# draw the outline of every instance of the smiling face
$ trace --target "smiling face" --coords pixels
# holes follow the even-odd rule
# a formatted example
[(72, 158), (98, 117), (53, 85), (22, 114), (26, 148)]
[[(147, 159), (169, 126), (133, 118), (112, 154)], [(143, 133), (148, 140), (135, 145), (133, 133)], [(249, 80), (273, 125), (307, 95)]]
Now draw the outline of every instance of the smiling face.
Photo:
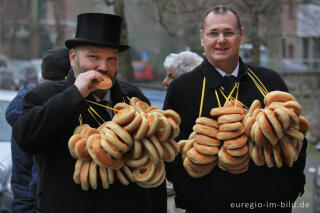
[(116, 76), (118, 72), (118, 62), (119, 54), (117, 49), (114, 49), (105, 47), (85, 46), (80, 46), (70, 50), (70, 62), (73, 69), (76, 77), (81, 73), (91, 70), (94, 70), (99, 72), (110, 77), (114, 83)]
[(235, 16), (232, 12), (228, 11), (224, 14), (218, 14), (211, 12), (208, 14), (204, 21), (203, 28), (201, 31), (201, 45), (204, 49), (207, 58), (210, 63), (214, 66), (219, 68), (228, 73), (233, 71), (237, 65), (238, 62), (240, 45), (243, 39), (243, 29), (239, 29), (237, 25), (237, 20)]

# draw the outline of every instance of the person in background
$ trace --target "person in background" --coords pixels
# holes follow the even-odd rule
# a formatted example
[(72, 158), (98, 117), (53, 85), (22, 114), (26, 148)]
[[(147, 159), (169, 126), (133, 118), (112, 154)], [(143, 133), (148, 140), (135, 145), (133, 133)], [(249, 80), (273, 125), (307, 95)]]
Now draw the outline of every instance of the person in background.
[[(35, 201), (37, 185), (36, 183), (37, 179), (37, 166), (32, 154), (24, 152), (17, 144), (12, 136), (11, 142), (12, 164), (11, 186), (13, 193), (13, 199), (11, 203), (11, 213), (36, 213), (36, 208)], [(41, 81), (56, 81), (63, 80), (71, 67), (68, 58), (68, 50), (64, 47), (59, 47), (48, 50), (44, 53), (41, 67), (42, 71), (42, 77)], [(15, 122), (22, 112), (22, 104), (25, 94), (39, 84), (35, 79), (36, 73), (33, 75), (26, 75), (31, 73), (27, 72), (22, 80), (23, 86), (19, 89), (16, 97), (12, 100), (7, 109), (6, 114), (6, 118), (9, 124), (13, 126)]]
[(203, 61), (203, 58), (201, 57), (197, 54), (193, 52), (189, 51), (183, 51), (177, 54), (173, 53), (172, 53), (165, 58), (164, 63), (164, 67), (166, 71), (166, 76), (162, 82), (163, 86), (166, 92), (168, 88), (172, 80), (173, 80), (180, 75), (187, 72), (191, 71)]
[[(163, 83), (166, 92), (171, 82), (177, 77), (183, 74), (192, 70), (197, 66), (203, 61), (203, 58), (201, 57), (197, 54), (193, 52), (189, 51), (183, 51), (177, 54), (173, 53), (172, 53), (165, 58), (164, 63), (164, 67), (166, 71), (166, 76), (162, 83)], [(174, 199), (175, 193), (173, 187), (172, 182), (166, 180), (167, 196), (168, 196), (167, 201), (167, 205), (168, 213), (181, 213), (186, 211), (178, 208), (176, 208)]]

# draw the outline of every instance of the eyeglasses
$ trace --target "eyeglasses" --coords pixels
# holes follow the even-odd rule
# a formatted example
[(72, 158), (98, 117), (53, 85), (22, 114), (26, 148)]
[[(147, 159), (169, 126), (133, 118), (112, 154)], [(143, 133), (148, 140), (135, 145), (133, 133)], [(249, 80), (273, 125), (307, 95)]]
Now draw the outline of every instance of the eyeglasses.
[(234, 37), (237, 33), (238, 35), (238, 30), (237, 32), (231, 31), (220, 32), (218, 31), (208, 31), (210, 32), (206, 32), (205, 35), (210, 38), (215, 38), (219, 37), (220, 33), (224, 36), (223, 37), (229, 38)]

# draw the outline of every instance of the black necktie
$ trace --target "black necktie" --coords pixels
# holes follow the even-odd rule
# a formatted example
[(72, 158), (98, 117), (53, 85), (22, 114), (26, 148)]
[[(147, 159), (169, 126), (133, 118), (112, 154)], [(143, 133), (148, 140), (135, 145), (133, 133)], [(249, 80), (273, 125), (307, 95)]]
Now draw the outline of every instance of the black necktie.
[[(100, 106), (95, 107), (100, 109), (97, 109), (100, 111), (98, 112), (100, 116), (105, 120), (103, 121), (110, 121), (111, 119), (111, 118), (107, 110), (107, 108)], [(108, 102), (109, 101), (103, 100), (99, 101), (98, 103), (102, 105), (107, 106)]]
[(224, 91), (225, 95), (229, 95), (229, 93), (230, 93), (234, 86), (236, 81), (236, 77), (232, 75), (226, 75), (223, 77)]

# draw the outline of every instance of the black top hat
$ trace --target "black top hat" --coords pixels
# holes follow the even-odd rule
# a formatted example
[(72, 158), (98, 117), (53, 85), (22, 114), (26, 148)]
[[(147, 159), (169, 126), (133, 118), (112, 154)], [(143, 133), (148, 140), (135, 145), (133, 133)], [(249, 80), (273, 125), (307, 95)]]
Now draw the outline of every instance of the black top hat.
[(122, 19), (120, 16), (113, 15), (109, 14), (95, 13), (86, 13), (78, 15), (77, 20), (77, 26), (75, 38), (73, 39), (66, 40), (65, 44), (68, 49), (70, 49), (80, 45), (88, 45), (106, 47), (117, 49), (121, 52), (129, 48), (129, 46), (127, 45), (120, 44), (120, 38)]

